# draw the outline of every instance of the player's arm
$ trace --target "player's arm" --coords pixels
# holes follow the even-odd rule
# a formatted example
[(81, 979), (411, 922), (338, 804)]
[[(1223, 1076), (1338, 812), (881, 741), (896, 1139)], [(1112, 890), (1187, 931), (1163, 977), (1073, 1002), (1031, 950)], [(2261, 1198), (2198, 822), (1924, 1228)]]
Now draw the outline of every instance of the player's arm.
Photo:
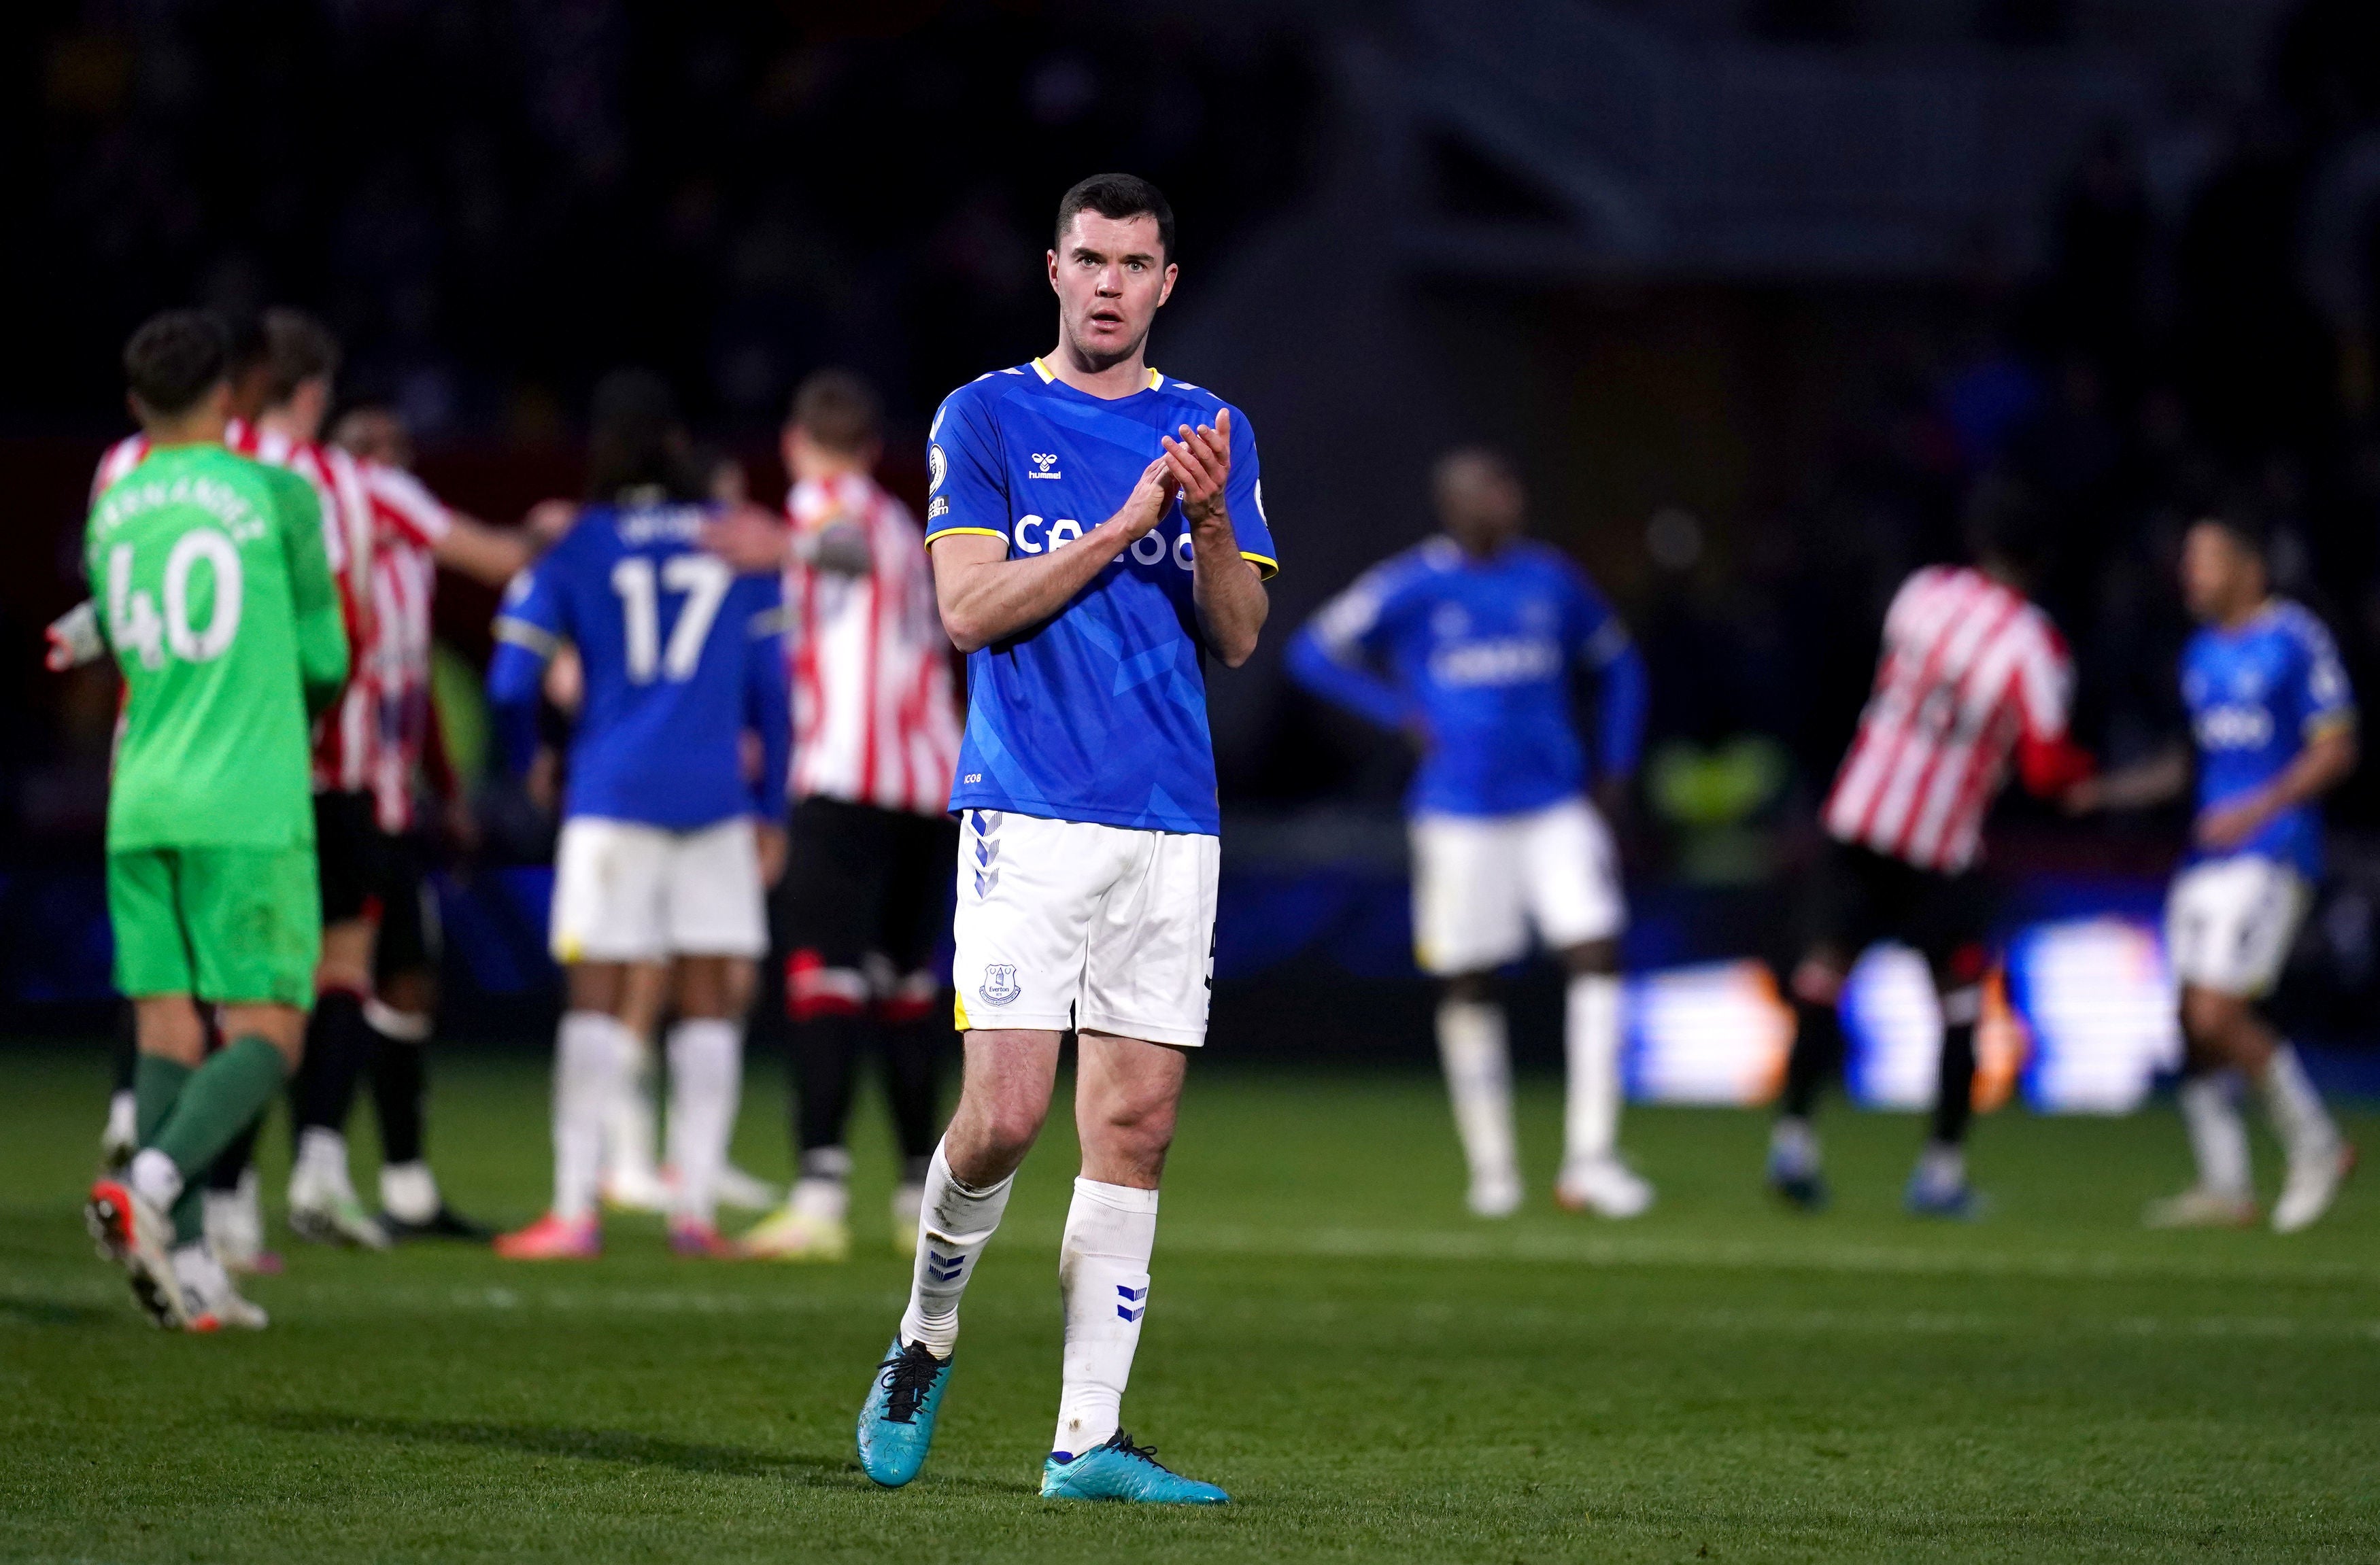
[(545, 568), (533, 568), (515, 577), (494, 622), (495, 649), (486, 680), (492, 723), (505, 765), (515, 777), (526, 777), (536, 760), (539, 746), (539, 706), (546, 666), (567, 637), (568, 625), (562, 594), (550, 561)]
[(448, 530), (433, 544), (432, 554), (439, 564), (491, 587), (502, 588), (533, 562), (542, 549), (540, 540), (524, 529), (499, 528), (450, 509)]
[(1252, 656), (1270, 607), (1259, 565), (1244, 554), (1229, 506), (1232, 460), (1232, 422), (1229, 407), (1219, 411), (1215, 427), (1181, 425), (1177, 437), (1164, 438), (1165, 461), (1179, 492), (1189, 528), (1193, 555), (1193, 596), (1206, 640), (1227, 666), (1239, 667)]
[(930, 539), (938, 605), (945, 630), (960, 651), (970, 652), (1040, 624), (1058, 613), (1131, 543), (1154, 529), (1173, 500), (1177, 485), (1164, 456), (1150, 462), (1119, 511), (1073, 541), (1038, 555), (1010, 560), (1006, 534), (970, 529), (943, 531)]
[(1366, 574), (1319, 610), (1293, 637), (1286, 652), (1286, 670), (1296, 683), (1313, 694), (1388, 731), (1413, 728), (1418, 720), (1415, 705), (1396, 684), (1377, 672), (1372, 661), (1372, 642), (1380, 633), (1392, 585), (1380, 569)]
[(745, 658), (744, 718), (746, 727), (757, 735), (760, 753), (759, 770), (753, 786), (757, 837), (764, 883), (773, 886), (781, 877), (785, 864), (784, 821), (789, 781), (792, 717), (783, 637), (788, 615), (773, 579), (762, 606), (749, 620)]
[(350, 670), (350, 650), (343, 601), (325, 551), (319, 499), (310, 483), (278, 469), (266, 469), (278, 502), (285, 564), (289, 584), (302, 685), (310, 720), (334, 704), (346, 683)]
[(755, 808), (764, 824), (780, 821), (784, 813), (791, 749), (791, 710), (783, 637), (787, 621), (784, 605), (772, 589), (763, 606), (749, 620), (745, 658), (744, 725), (758, 736), (761, 749), (760, 774), (755, 784)]
[(62, 673), (100, 661), (109, 655), (103, 630), (93, 601), (86, 599), (45, 626), (45, 667), (53, 672)]
[(2070, 814), (2148, 808), (2179, 798), (2189, 790), (2194, 770), (2188, 746), (2177, 743), (2140, 761), (2097, 776), (2084, 778), (2066, 789), (2061, 795), (2062, 806)]
[(1616, 807), (1624, 797), (1640, 761), (1649, 707), (1649, 680), (1646, 667), (1624, 624), (1583, 576), (1572, 576), (1572, 655), (1595, 682), (1597, 726), (1595, 756), (1600, 778), (1598, 788), (1607, 807)]
[(808, 528), (788, 524), (758, 505), (738, 505), (703, 529), (702, 546), (746, 575), (780, 570), (791, 564), (802, 564), (834, 576), (862, 576), (871, 573), (874, 562), (862, 524), (840, 512), (823, 519), (818, 526)]

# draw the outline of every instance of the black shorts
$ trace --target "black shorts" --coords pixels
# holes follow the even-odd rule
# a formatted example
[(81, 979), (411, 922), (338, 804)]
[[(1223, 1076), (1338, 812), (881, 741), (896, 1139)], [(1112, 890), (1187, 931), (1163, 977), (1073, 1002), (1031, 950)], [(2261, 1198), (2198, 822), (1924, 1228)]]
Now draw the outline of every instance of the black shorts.
[(1801, 955), (1829, 947), (1849, 963), (1879, 940), (1896, 940), (1916, 949), (1940, 981), (1971, 983), (1982, 977), (1988, 959), (1987, 940), (1995, 901), (1981, 873), (1972, 868), (1951, 874), (1925, 869), (1864, 847), (1831, 841), (1813, 876), (1802, 908)]
[(356, 791), (317, 792), (313, 799), (322, 919), (326, 927), (364, 917), (380, 892), (384, 871), (381, 861), (385, 834), (379, 830), (373, 800), (368, 793)]
[(322, 917), (326, 926), (365, 918), (378, 925), (374, 960), (375, 981), (422, 968), (436, 969), (441, 953), (439, 924), (419, 843), (410, 835), (388, 833), (380, 828), (371, 796), (364, 792), (317, 793), (314, 803)]
[(797, 802), (790, 818), (787, 868), (773, 898), (783, 947), (789, 952), (815, 951), (826, 968), (857, 968), (871, 952), (889, 960), (896, 975), (912, 973), (928, 963), (947, 928), (954, 883), (958, 830), (955, 820), (813, 796)]
[(374, 980), (380, 986), (397, 977), (419, 971), (438, 972), (443, 953), (443, 930), (434, 889), (429, 880), (422, 844), (414, 835), (379, 833), (382, 874), (376, 892), (378, 925), (374, 952)]

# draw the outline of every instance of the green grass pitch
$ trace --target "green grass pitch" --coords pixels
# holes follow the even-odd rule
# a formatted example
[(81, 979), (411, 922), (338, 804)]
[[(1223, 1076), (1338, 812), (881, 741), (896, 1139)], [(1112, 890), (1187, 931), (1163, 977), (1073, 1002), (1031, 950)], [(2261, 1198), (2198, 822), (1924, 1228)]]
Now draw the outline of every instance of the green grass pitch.
[[(906, 1287), (882, 1214), (891, 1161), (872, 1107), (858, 1123), (857, 1258), (814, 1269), (673, 1260), (653, 1220), (614, 1219), (601, 1263), (543, 1268), (437, 1246), (375, 1257), (289, 1248), (288, 1273), (253, 1286), (275, 1321), (261, 1336), (171, 1337), (147, 1328), (82, 1236), (78, 1213), (106, 1082), (101, 1047), (0, 1051), (0, 1558), (16, 1560), (847, 1560), (2286, 1559), (2380, 1558), (2380, 1199), (2355, 1188), (2313, 1233), (2143, 1234), (2140, 1202), (2181, 1183), (2186, 1159), (2169, 1111), (2117, 1122), (1996, 1115), (1980, 1125), (1975, 1169), (1999, 1208), (1972, 1227), (1921, 1226), (1895, 1207), (1918, 1126), (1910, 1117), (1837, 1113), (1828, 1125), (1839, 1206), (1815, 1219), (1772, 1210), (1756, 1188), (1764, 1121), (1735, 1111), (1635, 1111), (1626, 1139), (1662, 1193), (1654, 1214), (1627, 1226), (1562, 1217), (1543, 1197), (1558, 1134), (1554, 1084), (1530, 1084), (1524, 1134), (1537, 1184), (1524, 1216), (1499, 1225), (1467, 1219), (1440, 1094), (1425, 1076), (1196, 1068), (1166, 1193), (1148, 1323), (1126, 1409), (1128, 1426), (1182, 1469), (1227, 1486), (1235, 1504), (1196, 1513), (1044, 1505), (1035, 1492), (1057, 1396), (1056, 1242), (1073, 1165), (1070, 1130), (1053, 1123), (974, 1283), (936, 1454), (907, 1491), (876, 1491), (853, 1464), (852, 1418)], [(546, 1161), (541, 1062), (451, 1054), (439, 1062), (433, 1149), (459, 1206), (516, 1220), (541, 1204)], [(778, 1079), (755, 1071), (738, 1150), (760, 1172), (785, 1168)]]

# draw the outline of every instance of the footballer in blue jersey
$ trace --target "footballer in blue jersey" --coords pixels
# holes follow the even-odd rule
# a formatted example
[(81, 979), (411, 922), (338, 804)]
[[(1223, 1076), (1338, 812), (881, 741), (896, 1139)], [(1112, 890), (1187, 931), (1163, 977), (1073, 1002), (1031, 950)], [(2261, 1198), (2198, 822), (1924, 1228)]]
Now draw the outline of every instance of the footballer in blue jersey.
[(2270, 1219), (2278, 1231), (2302, 1230), (2325, 1212), (2355, 1160), (2293, 1051), (2255, 1008), (2279, 977), (2321, 868), (2320, 797), (2350, 774), (2357, 762), (2357, 720), (2350, 688), (2329, 633), (2306, 608), (2271, 594), (2262, 525), (2235, 512), (2199, 521), (2185, 536), (2183, 593), (2201, 626), (2181, 657), (2180, 685), (2193, 745), (2075, 790), (2076, 808), (2135, 807), (2179, 795), (2189, 787), (2194, 749), (2196, 812), (2190, 853), (2168, 894), (2168, 956), (2178, 985), (2186, 1057), (2179, 1096), (2199, 1175), (2190, 1190), (2151, 1205), (2152, 1226), (2240, 1225), (2256, 1219), (2246, 1134), (2234, 1099), (2240, 1076), (2263, 1087), (2289, 1169)]
[(969, 705), (951, 806), (962, 818), (953, 973), (967, 1061), (961, 1101), (929, 1168), (910, 1301), (857, 1422), (862, 1467), (880, 1485), (905, 1485), (924, 1462), (948, 1374), (961, 1294), (1049, 1108), (1062, 1034), (1079, 1029), (1077, 1118), (1083, 1159), (1060, 1256), (1065, 1317), (1062, 1404), (1041, 1490), (1049, 1498), (1214, 1504), (1224, 1493), (1161, 1468), (1121, 1429), (1119, 1408), (1148, 1303), (1159, 1186), (1188, 1050), (1205, 1039), (1220, 825), (1204, 679), (1212, 661), (1237, 667), (1254, 652), (1277, 554), (1264, 515), (1254, 436), (1246, 418), (1213, 394), (1149, 368), (1147, 335), (1177, 275), (1172, 212), (1157, 188), (1129, 175), (1083, 180), (1062, 198), (1045, 265), (1060, 309), (1057, 346), (1029, 363), (987, 375), (951, 394), (929, 431), (927, 531), (943, 626), (968, 659)]
[(629, 964), (674, 961), (674, 1022), (666, 1044), (672, 1086), (668, 1155), (678, 1177), (669, 1215), (672, 1245), (686, 1255), (728, 1255), (712, 1217), (740, 1084), (740, 1015), (751, 991), (753, 962), (766, 950), (763, 859), (780, 860), (790, 731), (779, 576), (740, 574), (699, 545), (715, 508), (698, 502), (666, 386), (637, 371), (621, 371), (597, 389), (593, 494), (565, 538), (506, 592), (488, 687), (508, 761), (526, 773), (536, 748), (536, 715), (546, 661), (566, 644), (584, 669), (556, 855), (551, 944), (567, 971), (568, 1006), (559, 1026), (554, 1098), (555, 1204), (537, 1224), (498, 1240), (498, 1254), (523, 1259), (570, 1258), (596, 1253), (602, 1118), (637, 1047), (626, 1027)]
[[(1477, 1215), (1509, 1216), (1523, 1198), (1511, 1099), (1505, 1018), (1493, 984), (1495, 970), (1526, 954), (1532, 931), (1568, 968), (1566, 1150), (1555, 1195), (1564, 1207), (1624, 1218), (1645, 1211), (1654, 1193), (1618, 1154), (1620, 1015), (1617, 942), (1626, 914), (1610, 831), (1587, 795), (1591, 774), (1609, 798), (1621, 796), (1637, 760), (1645, 716), (1646, 676), (1624, 626), (1583, 572), (1555, 548), (1523, 538), (1526, 495), (1510, 461), (1491, 450), (1464, 447), (1439, 458), (1433, 482), (1444, 532), (1374, 568), (1319, 612), (1291, 645), (1289, 668), (1306, 688), (1378, 724), (1412, 734), (1422, 755), (1409, 795), (1416, 958), (1446, 983), (1437, 1027)], [(1598, 689), (1593, 758), (1574, 716), (1576, 683), (1584, 675)]]

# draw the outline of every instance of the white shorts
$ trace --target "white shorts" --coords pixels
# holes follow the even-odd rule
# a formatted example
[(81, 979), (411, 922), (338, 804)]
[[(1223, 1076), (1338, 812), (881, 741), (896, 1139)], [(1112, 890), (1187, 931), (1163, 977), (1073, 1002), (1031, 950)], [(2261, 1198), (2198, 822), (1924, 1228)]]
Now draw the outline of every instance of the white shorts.
[(764, 899), (753, 821), (742, 817), (691, 831), (674, 831), (637, 822), (582, 817), (565, 820), (558, 841), (550, 942), (553, 957), (560, 963), (653, 961), (677, 955), (759, 957), (768, 948)]
[(2242, 855), (2192, 866), (2175, 879), (2167, 904), (2168, 958), (2176, 982), (2240, 998), (2258, 999), (2270, 990), (2280, 975), (2310, 899), (2306, 883), (2292, 867), (2261, 855)]
[(954, 928), (955, 1025), (961, 1029), (1087, 1029), (1179, 1047), (1201, 1046), (1208, 1021), (1220, 845), (1218, 838), (1050, 819), (1010, 812), (971, 809), (963, 812)]
[(1486, 817), (1420, 814), (1411, 821), (1414, 876), (1413, 912), (1416, 961), (1425, 972), (1442, 976), (1476, 972), (1502, 965), (1527, 953), (1532, 925), (1542, 944), (1552, 950), (1614, 937), (1625, 927), (1626, 910), (1612, 838), (1599, 813), (1585, 799), (1575, 797), (1524, 814)]

